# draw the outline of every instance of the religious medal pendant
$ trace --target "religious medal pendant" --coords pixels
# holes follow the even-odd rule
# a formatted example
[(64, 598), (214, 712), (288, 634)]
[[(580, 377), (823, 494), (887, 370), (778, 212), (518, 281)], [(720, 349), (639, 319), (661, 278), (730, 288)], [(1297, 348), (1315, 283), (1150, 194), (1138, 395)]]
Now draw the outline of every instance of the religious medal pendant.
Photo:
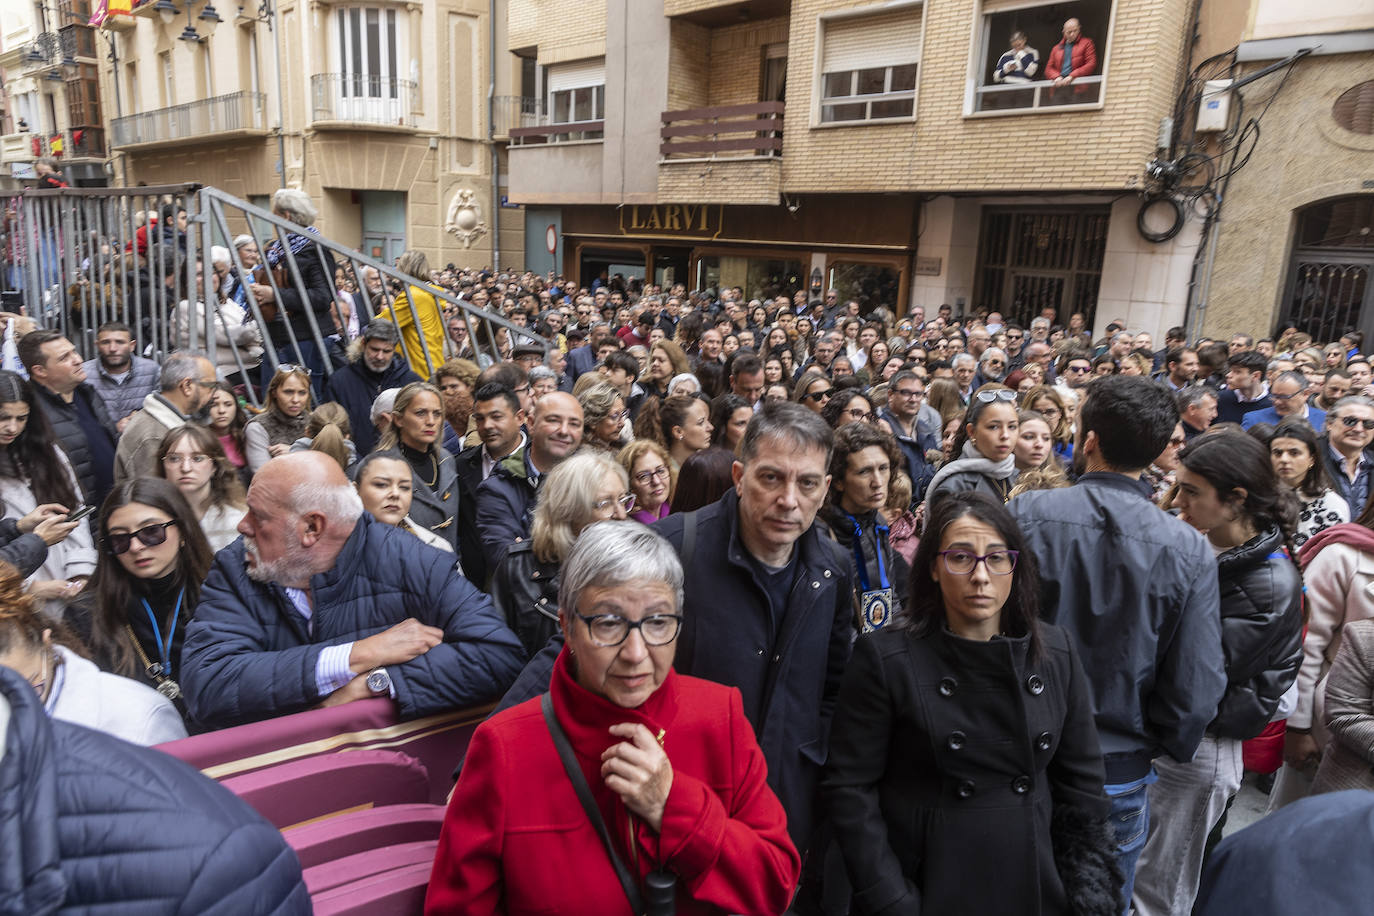
[(177, 700), (181, 695), (181, 690), (177, 682), (169, 678), (159, 681), (156, 690), (170, 700)]

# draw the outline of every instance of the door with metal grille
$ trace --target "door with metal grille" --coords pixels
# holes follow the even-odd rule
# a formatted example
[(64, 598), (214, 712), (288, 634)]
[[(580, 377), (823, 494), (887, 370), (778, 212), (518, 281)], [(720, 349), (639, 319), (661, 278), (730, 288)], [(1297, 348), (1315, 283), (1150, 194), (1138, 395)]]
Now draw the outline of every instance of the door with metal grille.
[(1366, 339), (1374, 339), (1374, 284), (1369, 283), (1374, 264), (1374, 194), (1336, 199), (1311, 206), (1301, 213), (1286, 285), (1280, 327), (1291, 323), (1318, 341), (1332, 341), (1350, 329), (1363, 330)]
[(975, 305), (1002, 312), (1007, 319), (1025, 325), (1045, 308), (1055, 308), (1060, 323), (1064, 323), (1072, 312), (1083, 312), (1090, 327), (1094, 319), (1110, 211), (1104, 208), (1013, 209), (988, 207), (983, 210), (974, 299)]

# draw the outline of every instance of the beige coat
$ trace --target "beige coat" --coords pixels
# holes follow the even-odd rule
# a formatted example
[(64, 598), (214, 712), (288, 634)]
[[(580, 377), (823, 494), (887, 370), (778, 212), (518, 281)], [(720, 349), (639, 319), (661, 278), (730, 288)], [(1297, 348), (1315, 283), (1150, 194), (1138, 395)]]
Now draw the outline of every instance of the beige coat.
[(1324, 548), (1303, 571), (1309, 617), (1308, 628), (1303, 647), (1303, 661), (1297, 679), (1298, 696), (1296, 708), (1288, 720), (1288, 726), (1302, 728), (1311, 727), (1319, 745), (1324, 745), (1327, 738), (1323, 715), (1327, 675), (1340, 647), (1344, 628), (1350, 622), (1374, 618), (1374, 556), (1346, 544), (1336, 543)]
[(1327, 679), (1324, 720), (1330, 738), (1312, 787), (1313, 794), (1350, 789), (1374, 790), (1374, 649), (1374, 619), (1350, 622), (1344, 629), (1344, 637)]

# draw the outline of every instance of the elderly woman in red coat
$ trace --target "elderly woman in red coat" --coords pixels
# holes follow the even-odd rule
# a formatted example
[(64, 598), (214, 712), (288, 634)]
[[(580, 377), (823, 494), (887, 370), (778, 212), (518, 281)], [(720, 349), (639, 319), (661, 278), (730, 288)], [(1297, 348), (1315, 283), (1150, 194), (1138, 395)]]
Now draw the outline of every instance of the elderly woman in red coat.
[[(484, 722), (474, 734), (444, 822), (426, 902), (427, 914), (545, 913), (634, 916), (628, 893), (674, 879), (677, 914), (783, 913), (799, 879), (800, 859), (788, 836), (784, 811), (766, 782), (766, 766), (736, 689), (674, 673), (671, 667), (681, 620), (682, 568), (669, 544), (638, 523), (612, 520), (585, 528), (565, 563), (559, 593), (559, 621), (567, 643), (556, 662), (548, 696), (557, 726), (564, 732), (612, 848), (608, 851), (562, 762), (539, 698), (513, 707)], [(632, 888), (626, 891), (611, 856), (620, 859)]]

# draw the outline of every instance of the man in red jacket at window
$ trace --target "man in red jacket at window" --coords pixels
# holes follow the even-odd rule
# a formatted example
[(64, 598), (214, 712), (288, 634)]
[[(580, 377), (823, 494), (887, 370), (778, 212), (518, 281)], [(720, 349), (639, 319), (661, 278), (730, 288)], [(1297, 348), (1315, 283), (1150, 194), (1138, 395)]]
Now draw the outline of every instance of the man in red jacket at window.
[(1081, 26), (1077, 19), (1069, 19), (1063, 25), (1063, 40), (1051, 49), (1044, 73), (1046, 79), (1052, 80), (1055, 87), (1072, 85), (1078, 78), (1094, 75), (1099, 61), (1093, 40), (1082, 35)]

